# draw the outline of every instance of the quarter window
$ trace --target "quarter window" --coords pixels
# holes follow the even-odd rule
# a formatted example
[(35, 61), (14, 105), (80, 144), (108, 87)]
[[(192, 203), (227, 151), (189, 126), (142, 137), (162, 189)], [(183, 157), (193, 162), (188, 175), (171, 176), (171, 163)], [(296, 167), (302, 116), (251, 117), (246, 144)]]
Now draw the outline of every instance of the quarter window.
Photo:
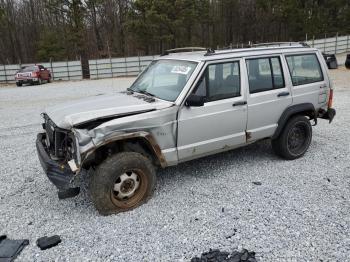
[(285, 87), (285, 83), (283, 75), (283, 72), (280, 59), (279, 57), (272, 57), (270, 58), (266, 58), (248, 59), (246, 62), (248, 71), (249, 83), (249, 89), (251, 94), (277, 89)]
[(320, 65), (318, 60), (315, 54), (307, 54), (303, 55), (294, 55), (286, 56), (287, 61), (293, 85), (295, 86), (313, 83), (323, 81), (324, 79)]

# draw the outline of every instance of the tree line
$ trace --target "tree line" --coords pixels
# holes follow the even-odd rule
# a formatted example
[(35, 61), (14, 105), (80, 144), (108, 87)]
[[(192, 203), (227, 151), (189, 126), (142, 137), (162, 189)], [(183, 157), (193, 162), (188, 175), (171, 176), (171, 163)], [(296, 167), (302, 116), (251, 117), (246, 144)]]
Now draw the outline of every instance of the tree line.
[(344, 0), (0, 0), (0, 63), (27, 63), (39, 61), (43, 62), (51, 60), (56, 61), (70, 59), (82, 59), (82, 62), (90, 58), (102, 58), (124, 56), (158, 54), (169, 48), (188, 46), (218, 47), (234, 46), (238, 43), (284, 41), (297, 41), (305, 39), (305, 35), (323, 37), (325, 33), (332, 34), (350, 34), (350, 0)]

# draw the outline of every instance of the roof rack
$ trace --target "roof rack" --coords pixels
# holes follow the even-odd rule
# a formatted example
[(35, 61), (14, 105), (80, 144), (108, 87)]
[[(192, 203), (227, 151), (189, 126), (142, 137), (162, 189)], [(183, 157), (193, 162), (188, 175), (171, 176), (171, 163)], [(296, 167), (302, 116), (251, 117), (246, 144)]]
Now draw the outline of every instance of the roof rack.
[[(246, 52), (251, 51), (250, 48), (261, 48), (265, 47), (267, 49), (271, 47), (291, 48), (300, 47), (298, 48), (306, 47), (310, 47), (307, 43), (301, 42), (276, 42), (272, 43), (268, 43), (254, 44), (248, 46), (248, 48), (241, 49), (237, 48), (237, 49), (226, 50), (223, 52), (218, 52), (217, 54), (215, 50), (211, 49), (208, 49), (206, 54), (203, 56), (209, 56), (216, 55), (233, 53), (242, 52)], [(216, 51), (221, 51), (222, 50), (218, 50)]]
[(263, 43), (253, 44), (249, 46), (252, 47), (271, 47), (276, 46), (280, 47), (287, 46), (297, 46), (306, 47), (310, 47), (307, 43), (303, 42), (272, 42), (268, 43)]
[(163, 56), (168, 55), (172, 53), (190, 52), (201, 51), (207, 51), (207, 48), (201, 47), (182, 47), (184, 48), (180, 48), (170, 49), (165, 51), (160, 55)]

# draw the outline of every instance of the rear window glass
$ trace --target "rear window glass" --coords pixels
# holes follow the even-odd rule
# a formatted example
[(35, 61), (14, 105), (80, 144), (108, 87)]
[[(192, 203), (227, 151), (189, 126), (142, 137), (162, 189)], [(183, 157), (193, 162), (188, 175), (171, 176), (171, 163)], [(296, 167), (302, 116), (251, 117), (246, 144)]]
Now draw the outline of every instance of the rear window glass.
[(286, 56), (287, 61), (290, 73), (292, 80), (294, 86), (303, 85), (323, 81), (324, 79), (320, 65), (316, 55), (314, 54), (306, 54), (304, 55), (294, 55)]
[(28, 66), (30, 67), (25, 67), (20, 70), (20, 72), (30, 72), (37, 71), (37, 66)]

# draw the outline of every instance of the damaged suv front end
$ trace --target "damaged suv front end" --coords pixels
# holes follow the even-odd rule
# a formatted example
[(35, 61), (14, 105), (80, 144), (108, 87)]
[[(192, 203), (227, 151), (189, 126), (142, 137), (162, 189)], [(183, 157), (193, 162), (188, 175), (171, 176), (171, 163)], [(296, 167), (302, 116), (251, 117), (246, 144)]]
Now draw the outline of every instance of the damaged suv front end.
[[(111, 95), (100, 95), (49, 108), (42, 114), (44, 121), (43, 126), (44, 132), (38, 134), (36, 144), (40, 162), (49, 179), (58, 189), (60, 198), (73, 197), (79, 193), (79, 175), (82, 171), (98, 165), (112, 154), (125, 151), (136, 151), (143, 155), (152, 155), (154, 164), (163, 167), (177, 163), (177, 156), (176, 151), (167, 151), (163, 149), (176, 148), (176, 120), (177, 108), (175, 100), (188, 81), (197, 64), (193, 63), (185, 68), (185, 72), (178, 71), (183, 69), (183, 65), (191, 62), (179, 61), (164, 61), (154, 62), (139, 76), (131, 87), (126, 91)], [(163, 90), (162, 93), (152, 94), (152, 90), (146, 90), (143, 86), (156, 78), (161, 86), (171, 80), (178, 85), (177, 92), (167, 92)], [(169, 70), (178, 70), (177, 78), (167, 80), (159, 71)], [(158, 78), (154, 77), (156, 69)]]
[(59, 192), (64, 192), (68, 191), (72, 192), (72, 196), (73, 196), (79, 193), (79, 189), (72, 187), (73, 178), (78, 169), (77, 164), (79, 162), (79, 154), (77, 154), (77, 141), (72, 131), (59, 128), (48, 116), (47, 114), (43, 113), (42, 115), (44, 119), (43, 128), (46, 132), (37, 134), (36, 146), (40, 163), (49, 179), (59, 190)]

